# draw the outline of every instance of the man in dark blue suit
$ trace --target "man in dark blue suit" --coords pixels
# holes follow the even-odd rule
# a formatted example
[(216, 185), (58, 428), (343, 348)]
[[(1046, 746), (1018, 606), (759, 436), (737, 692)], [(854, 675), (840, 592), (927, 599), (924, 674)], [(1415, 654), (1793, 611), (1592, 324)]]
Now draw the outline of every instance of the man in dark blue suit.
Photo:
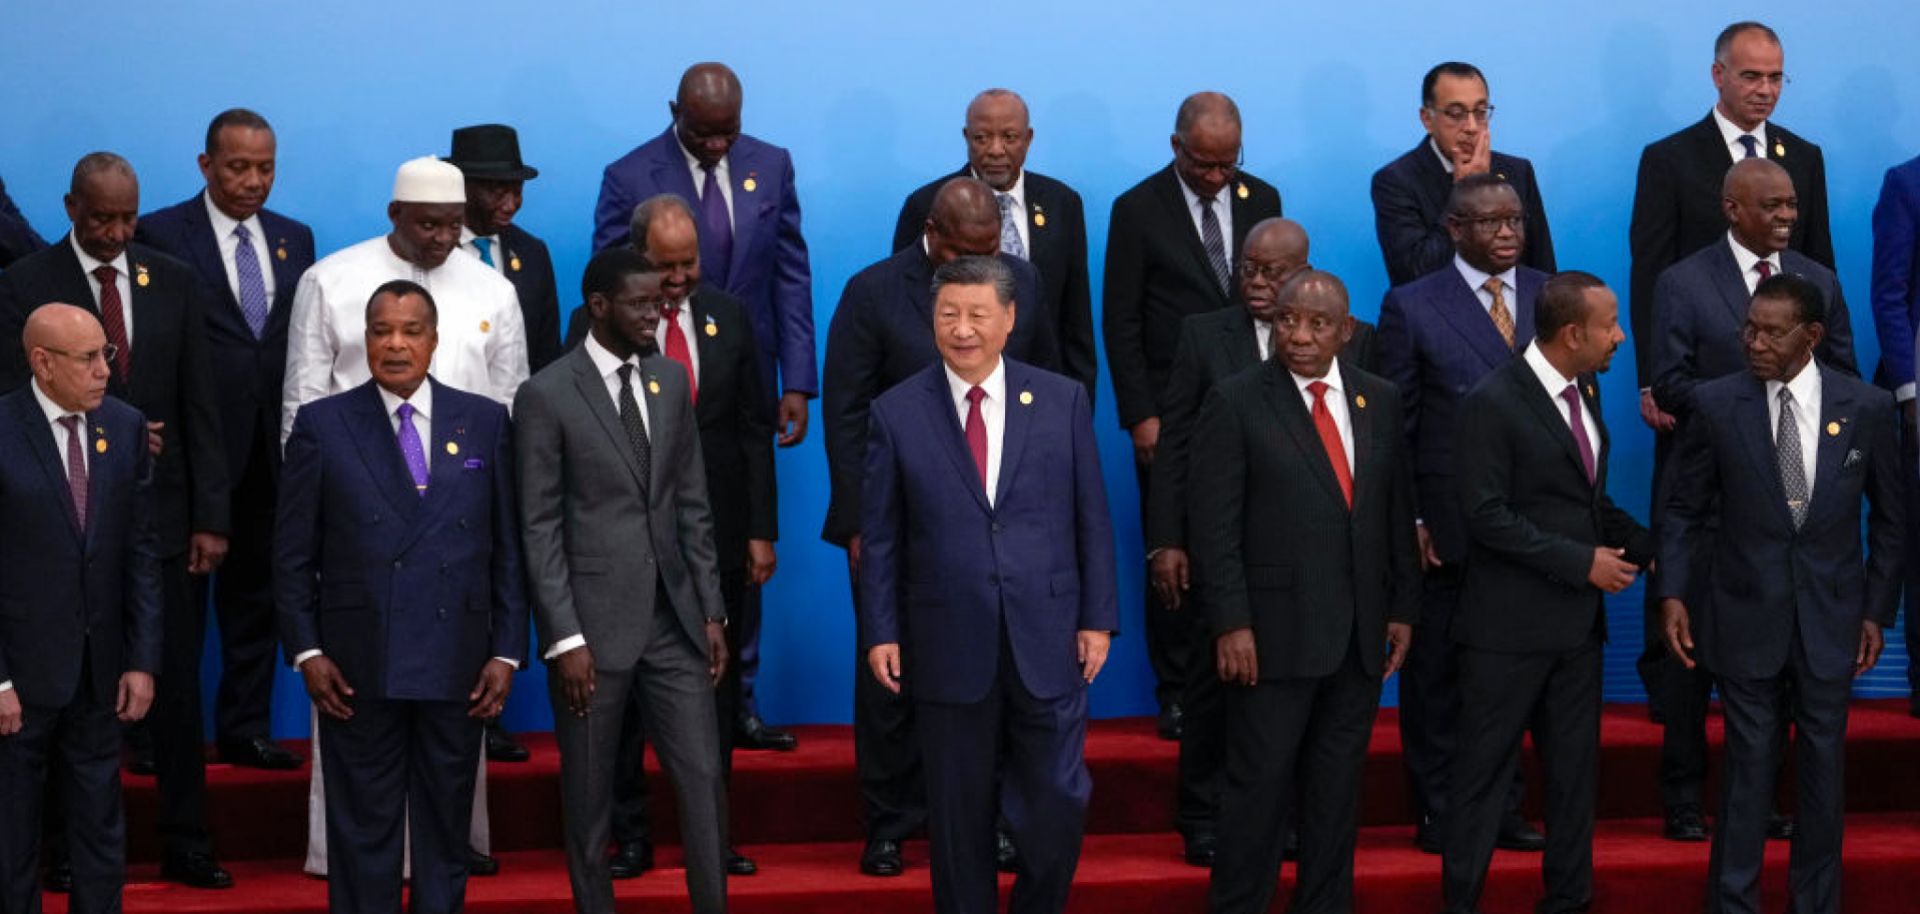
[[(1419, 819), (1415, 842), (1430, 853), (1440, 853), (1443, 831), (1438, 821), (1450, 806), (1448, 772), (1457, 743), (1456, 724), (1459, 714), (1457, 650), (1448, 635), (1459, 604), (1469, 541), (1458, 498), (1459, 469), (1454, 454), (1455, 427), (1463, 399), (1483, 378), (1508, 362), (1533, 338), (1535, 303), (1547, 276), (1521, 264), (1531, 226), (1518, 191), (1497, 174), (1478, 174), (1457, 181), (1449, 198), (1447, 226), (1454, 253), (1451, 263), (1388, 293), (1380, 311), (1381, 372), (1401, 390), (1418, 507), (1417, 530), (1424, 568), (1422, 614), (1400, 683), (1400, 726)], [(1519, 815), (1524, 783), (1515, 777), (1498, 836), (1500, 847), (1539, 851), (1545, 839)]]
[(330, 910), (346, 914), (396, 911), (400, 908), (404, 838), (411, 837), (411, 912), (457, 912), (464, 902), (468, 834), (483, 718), (499, 714), (527, 648), (528, 624), (507, 412), (489, 399), (440, 385), (426, 375), (437, 339), (437, 314), (430, 292), (408, 280), (380, 285), (367, 304), (365, 340), (372, 380), (358, 388), (305, 405), (298, 414), (286, 447), (275, 542), (275, 590), (284, 650), (301, 672), (318, 711), (326, 788)]
[[(1843, 760), (1851, 681), (1874, 666), (1899, 607), (1905, 507), (1893, 400), (1889, 394), (1813, 357), (1826, 329), (1822, 290), (1804, 277), (1785, 273), (1760, 282), (1742, 327), (1750, 371), (1699, 384), (1665, 482), (1657, 591), (1662, 600), (1665, 645), (1690, 671), (1700, 664), (1716, 673), (1727, 725), (1721, 810), (1709, 867), (1708, 910), (1759, 912), (1760, 880), (1784, 716), (1794, 722), (1797, 825), (1789, 868), (1790, 909), (1807, 914), (1836, 914), (1841, 908), (1841, 849), (1844, 817)], [(1862, 555), (1862, 496), (1867, 500), (1866, 555)], [(1715, 528), (1740, 535), (1715, 536)]]
[[(1002, 225), (991, 187), (974, 178), (953, 178), (937, 194), (919, 242), (861, 271), (849, 280), (830, 324), (822, 413), (832, 490), (821, 538), (847, 549), (850, 573), (856, 574), (861, 556), (862, 497), (871, 403), (882, 393), (939, 361), (930, 282), (938, 267), (960, 256), (994, 256), (1000, 250)], [(898, 843), (917, 830), (926, 813), (918, 745), (912, 735), (914, 705), (887, 692), (865, 675), (856, 675), (854, 719), (856, 754), (866, 809), (867, 844), (860, 867), (870, 875), (893, 876), (902, 872)], [(1060, 365), (1046, 306), (1038, 302), (1038, 280), (1031, 264), (1002, 252), (997, 254), (1013, 276), (1015, 296), (1027, 318), (1015, 325), (1006, 344), (1009, 355), (1049, 371)]]
[(1471, 63), (1448, 61), (1431, 68), (1423, 79), (1420, 119), (1427, 134), (1417, 146), (1373, 174), (1372, 193), (1378, 239), (1392, 286), (1404, 285), (1448, 264), (1456, 250), (1448, 224), (1448, 204), (1454, 184), (1474, 175), (1492, 173), (1505, 179), (1522, 198), (1527, 222), (1522, 264), (1548, 274), (1556, 270), (1550, 231), (1530, 161), (1491, 150), (1490, 123), (1494, 110), (1483, 73)]
[(994, 816), (1003, 810), (1023, 857), (1008, 909), (1014, 914), (1062, 911), (1077, 863), (1091, 783), (1082, 755), (1087, 721), (1086, 688), (1103, 666), (1117, 618), (1114, 548), (1086, 391), (1077, 381), (1001, 357), (1017, 319), (1013, 273), (999, 257), (962, 257), (941, 266), (934, 274), (932, 320), (941, 359), (874, 401), (863, 483), (860, 631), (871, 675), (891, 692), (912, 698), (926, 768), (935, 909), (943, 914), (989, 914), (997, 909)]
[(0, 800), (8, 811), (0, 820), (0, 909), (12, 914), (39, 911), (38, 857), (41, 849), (42, 801), (51, 773), (67, 816), (63, 839), (69, 846), (75, 879), (69, 910), (84, 914), (120, 912), (126, 842), (119, 780), (120, 724), (144, 717), (154, 693), (154, 675), (160, 669), (161, 583), (145, 425), (140, 413), (106, 392), (114, 353), (99, 323), (83, 308), (58, 303), (42, 306), (27, 319), (23, 342), (33, 380), (0, 399), (0, 512), (9, 527), (0, 542), (0, 748)]
[(33, 229), (6, 192), (4, 182), (0, 182), (0, 270), (4, 269), (14, 261), (45, 248), (47, 244)]
[[(1880, 372), (1875, 380), (1895, 393), (1901, 415), (1903, 476), (1909, 491), (1905, 599), (1910, 606), (1920, 599), (1920, 523), (1920, 431), (1916, 431), (1914, 340), (1920, 324), (1920, 235), (1920, 156), (1888, 170), (1873, 215), (1873, 265), (1871, 281), (1871, 304), (1882, 352)], [(1910, 713), (1920, 718), (1920, 663), (1909, 662), (1907, 672), (1910, 689)], [(1906, 616), (1906, 643), (1915, 644), (1920, 632), (1914, 621), (1917, 614), (1910, 609)]]

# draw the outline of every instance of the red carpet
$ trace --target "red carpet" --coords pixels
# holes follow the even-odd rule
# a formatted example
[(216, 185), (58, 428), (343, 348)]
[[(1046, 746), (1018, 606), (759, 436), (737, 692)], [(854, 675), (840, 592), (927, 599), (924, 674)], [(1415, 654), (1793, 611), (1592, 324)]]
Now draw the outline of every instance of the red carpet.
[[(923, 845), (909, 844), (909, 875), (891, 880), (860, 877), (855, 868), (861, 833), (849, 727), (798, 727), (799, 751), (738, 754), (733, 808), (761, 812), (737, 817), (735, 839), (761, 866), (762, 874), (730, 883), (734, 911), (927, 911), (930, 901)], [(1074, 910), (1116, 914), (1202, 910), (1206, 873), (1180, 862), (1178, 838), (1170, 832), (1176, 746), (1154, 738), (1151, 719), (1096, 722), (1086, 751), (1096, 784), (1087, 841), (1072, 902)], [(211, 765), (211, 816), (218, 850), (240, 886), (229, 892), (195, 892), (155, 881), (152, 780), (126, 779), (136, 866), (126, 897), (129, 912), (315, 912), (325, 910), (325, 884), (302, 875), (307, 772), (269, 773)], [(1655, 784), (1660, 734), (1640, 706), (1611, 706), (1603, 718), (1597, 911), (1639, 913), (1699, 910), (1708, 846), (1661, 841)], [(1848, 749), (1847, 909), (1854, 914), (1914, 911), (1910, 875), (1920, 864), (1920, 780), (1903, 775), (1920, 767), (1920, 721), (1907, 717), (1903, 701), (1860, 702), (1853, 710)], [(483, 914), (572, 911), (559, 839), (557, 753), (546, 735), (530, 735), (531, 763), (490, 767), (494, 843), (504, 863), (502, 876), (472, 881), (468, 909)], [(1367, 763), (1358, 883), (1361, 912), (1437, 911), (1438, 860), (1412, 849), (1396, 717), (1387, 709), (1381, 713)], [(1499, 854), (1484, 906), (1490, 912), (1529, 910), (1539, 888), (1537, 856)], [(682, 871), (667, 868), (618, 885), (624, 911), (685, 911)], [(1786, 853), (1782, 844), (1769, 855), (1769, 909), (1780, 909)], [(670, 789), (655, 776), (656, 817), (662, 839), (673, 841)], [(64, 899), (49, 895), (49, 911), (64, 911)], [(660, 862), (672, 868), (677, 852), (667, 847)]]

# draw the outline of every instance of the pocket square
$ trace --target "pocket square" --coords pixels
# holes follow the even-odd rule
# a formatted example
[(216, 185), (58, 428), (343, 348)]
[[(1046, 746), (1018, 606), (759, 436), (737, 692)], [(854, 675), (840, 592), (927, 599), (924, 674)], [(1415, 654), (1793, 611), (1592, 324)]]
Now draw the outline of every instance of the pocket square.
[(463, 469), (468, 470), (479, 470), (485, 468), (485, 462), (479, 458), (467, 458), (463, 464)]
[(1848, 451), (1843, 461), (1842, 469), (1851, 469), (1861, 464), (1864, 458), (1862, 452), (1856, 448)]

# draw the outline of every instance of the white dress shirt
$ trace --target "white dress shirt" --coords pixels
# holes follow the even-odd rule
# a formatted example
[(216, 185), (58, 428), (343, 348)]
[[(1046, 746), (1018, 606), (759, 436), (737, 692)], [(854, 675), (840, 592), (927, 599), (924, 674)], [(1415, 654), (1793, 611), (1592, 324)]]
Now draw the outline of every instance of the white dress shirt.
[(1254, 327), (1260, 360), (1264, 362), (1270, 359), (1272, 351), (1272, 340), (1273, 328), (1271, 322), (1250, 318)]
[[(674, 305), (675, 313), (674, 323), (678, 326), (686, 341), (692, 378), (697, 387), (700, 376), (700, 356), (696, 339), (694, 319), (691, 310), (690, 295)], [(661, 355), (666, 356), (669, 321), (663, 308), (662, 317), (656, 332), (656, 337)]]
[(83, 250), (70, 232), (69, 242), (79, 261), (82, 270), (85, 274), (96, 305), (96, 313), (100, 313), (101, 283), (93, 272), (101, 266), (109, 265), (115, 268), (115, 285), (119, 295), (127, 346), (131, 349), (134, 343), (135, 316), (132, 301), (128, 259), (124, 250), (110, 264), (96, 259)]
[(1749, 135), (1755, 138), (1757, 158), (1770, 158), (1770, 151), (1767, 146), (1766, 122), (1762, 121), (1751, 131), (1744, 131), (1726, 117), (1717, 104), (1711, 109), (1711, 114), (1722, 136), (1731, 158), (1736, 162), (1747, 157), (1746, 147), (1738, 138)]
[[(1231, 207), (1231, 200), (1239, 181), (1228, 182), (1213, 198), (1213, 209), (1221, 230), (1228, 265), (1230, 269), (1234, 263), (1234, 234)], [(1185, 200), (1197, 234), (1204, 244), (1205, 233), (1202, 211), (1202, 200), (1187, 184), (1185, 180), (1176, 176), (1176, 181)]]
[(460, 249), (477, 259), (481, 257), (477, 239), (485, 239), (489, 246), (488, 257), (492, 260), (491, 265), (485, 260), (480, 260), (481, 264), (488, 267), (498, 273), (505, 274), (507, 260), (498, 234), (483, 236), (478, 235), (469, 228), (463, 225), (461, 232)]
[(511, 406), (514, 393), (530, 374), (524, 321), (513, 285), (472, 256), (451, 254), (441, 266), (426, 271), (394, 254), (384, 234), (337, 252), (310, 267), (302, 277), (293, 300), (283, 398), (282, 443), (290, 433), (296, 412), (306, 403), (359, 386), (370, 379), (364, 335), (366, 303), (377, 286), (394, 279), (410, 279), (426, 287), (434, 297), (438, 313), (438, 343), (430, 368), (433, 377), (448, 386)]
[[(697, 212), (705, 214), (703, 194), (706, 171), (698, 158), (681, 143), (680, 147), (690, 172), (696, 198), (687, 202)], [(733, 221), (733, 200), (730, 173), (729, 154), (721, 158), (714, 169), (715, 178), (725, 204), (726, 215), (731, 228)], [(675, 139), (678, 144), (679, 138), (676, 129)]]
[[(1006, 411), (1006, 387), (1005, 360), (1000, 359), (991, 374), (978, 385), (985, 393), (980, 404), (981, 416), (986, 433), (987, 461), (985, 480), (985, 494), (990, 506), (994, 505), (1001, 469)], [(966, 381), (943, 363), (943, 367), (963, 435), (970, 406), (967, 393), (975, 386)]]
[[(1537, 343), (1529, 343), (1524, 354), (1525, 361), (1549, 396), (1562, 419), (1567, 422), (1568, 434), (1572, 435), (1572, 427), (1565, 401), (1561, 398), (1568, 385), (1577, 385), (1577, 379), (1564, 376), (1550, 363), (1539, 349)], [(1583, 395), (1578, 400), (1589, 453), (1595, 467), (1596, 479), (1599, 469), (1599, 429)]]
[(1779, 395), (1783, 388), (1791, 392), (1794, 402), (1794, 418), (1801, 445), (1801, 454), (1807, 486), (1809, 501), (1813, 494), (1818, 448), (1818, 432), (1823, 391), (1822, 379), (1813, 359), (1809, 359), (1798, 373), (1787, 382), (1769, 381), (1765, 383), (1769, 418), (1769, 442), (1776, 442), (1781, 415)]
[[(64, 477), (70, 479), (68, 467), (68, 428), (60, 422), (67, 416), (81, 416), (81, 422), (73, 433), (80, 436), (82, 462), (90, 468), (91, 450), (87, 445), (88, 429), (84, 413), (64, 409), (47, 396), (41, 388), (39, 381), (35, 379), (30, 383), (35, 399), (46, 418), (56, 454)], [(14, 687), (11, 679), (0, 683), (0, 692), (10, 691)]]
[(1490, 314), (1493, 302), (1492, 293), (1484, 287), (1488, 279), (1496, 277), (1501, 280), (1503, 287), (1503, 297), (1510, 318), (1514, 318), (1517, 328), (1517, 266), (1497, 274), (1490, 274), (1472, 266), (1457, 254), (1453, 260), (1454, 266), (1468, 285), (1473, 290), (1483, 309)]
[(251, 243), (262, 278), (266, 301), (270, 309), (276, 289), (274, 272), (271, 265), (266, 234), (257, 213), (243, 222), (235, 220), (219, 209), (203, 191), (203, 199), (209, 216), (211, 229), (220, 251), (223, 265), (235, 302), (242, 302), (236, 259), (239, 241), (235, 234), (236, 226), (245, 225), (250, 235)]
[(1324, 396), (1324, 402), (1338, 429), (1350, 477), (1354, 468), (1354, 446), (1351, 419), (1338, 359), (1332, 362), (1326, 375), (1318, 378), (1305, 377), (1291, 371), (1288, 372), (1297, 387), (1310, 418), (1312, 414), (1315, 397), (1308, 387), (1315, 382), (1323, 382), (1329, 387)]
[[(1032, 255), (1028, 210), (1025, 195), (1025, 174), (1023, 168), (1010, 189), (1004, 191), (995, 189), (997, 207), (999, 194), (1012, 197), (1014, 219), (1023, 248), (1027, 253), (1026, 259), (1031, 261)], [(970, 168), (969, 172), (974, 178), (984, 180), (979, 174)]]
[(1452, 175), (1455, 170), (1455, 165), (1452, 159), (1441, 150), (1430, 134), (1427, 145), (1442, 165), (1445, 173)]
[(1749, 297), (1753, 294), (1761, 278), (1756, 265), (1764, 260), (1769, 264), (1770, 275), (1778, 275), (1781, 271), (1780, 255), (1776, 252), (1763, 258), (1740, 243), (1729, 230), (1726, 238), (1736, 262), (1740, 269)]

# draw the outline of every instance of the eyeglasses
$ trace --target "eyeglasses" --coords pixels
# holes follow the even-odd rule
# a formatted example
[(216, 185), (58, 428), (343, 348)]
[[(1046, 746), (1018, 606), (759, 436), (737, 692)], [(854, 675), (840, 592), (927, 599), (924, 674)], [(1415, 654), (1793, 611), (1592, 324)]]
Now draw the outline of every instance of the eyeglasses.
[(1465, 225), (1482, 234), (1495, 234), (1503, 228), (1519, 231), (1523, 229), (1525, 224), (1524, 215), (1515, 214), (1502, 216), (1454, 217), (1458, 223)]
[(1790, 328), (1782, 329), (1771, 329), (1761, 328), (1750, 322), (1742, 327), (1741, 336), (1743, 343), (1750, 345), (1758, 339), (1764, 339), (1770, 347), (1776, 347), (1783, 344), (1788, 339), (1801, 329), (1807, 326), (1806, 322), (1799, 323)]
[(1470, 108), (1460, 105), (1450, 105), (1444, 108), (1435, 108), (1429, 105), (1427, 109), (1456, 125), (1465, 124), (1471, 120), (1483, 124), (1489, 123), (1495, 110), (1493, 105), (1483, 105)]
[(119, 348), (113, 344), (108, 343), (97, 349), (77, 353), (52, 347), (43, 346), (38, 348), (75, 360), (78, 364), (91, 365), (98, 361), (108, 363), (115, 361), (119, 352)]
[(1734, 74), (1734, 78), (1743, 86), (1754, 87), (1764, 84), (1770, 84), (1776, 86), (1783, 86), (1791, 82), (1790, 78), (1782, 72), (1765, 72), (1749, 70), (1743, 70)]
[(1258, 277), (1270, 283), (1278, 283), (1288, 277), (1298, 269), (1308, 269), (1311, 265), (1302, 265), (1298, 267), (1291, 267), (1282, 263), (1266, 264), (1258, 264), (1249, 260), (1242, 260), (1239, 266), (1241, 277), (1246, 278)]
[(1176, 140), (1179, 145), (1179, 151), (1193, 170), (1200, 172), (1219, 172), (1225, 175), (1231, 175), (1238, 172), (1245, 162), (1244, 147), (1240, 150), (1236, 159), (1232, 162), (1214, 161), (1203, 160), (1196, 157), (1187, 148), (1183, 142)]

